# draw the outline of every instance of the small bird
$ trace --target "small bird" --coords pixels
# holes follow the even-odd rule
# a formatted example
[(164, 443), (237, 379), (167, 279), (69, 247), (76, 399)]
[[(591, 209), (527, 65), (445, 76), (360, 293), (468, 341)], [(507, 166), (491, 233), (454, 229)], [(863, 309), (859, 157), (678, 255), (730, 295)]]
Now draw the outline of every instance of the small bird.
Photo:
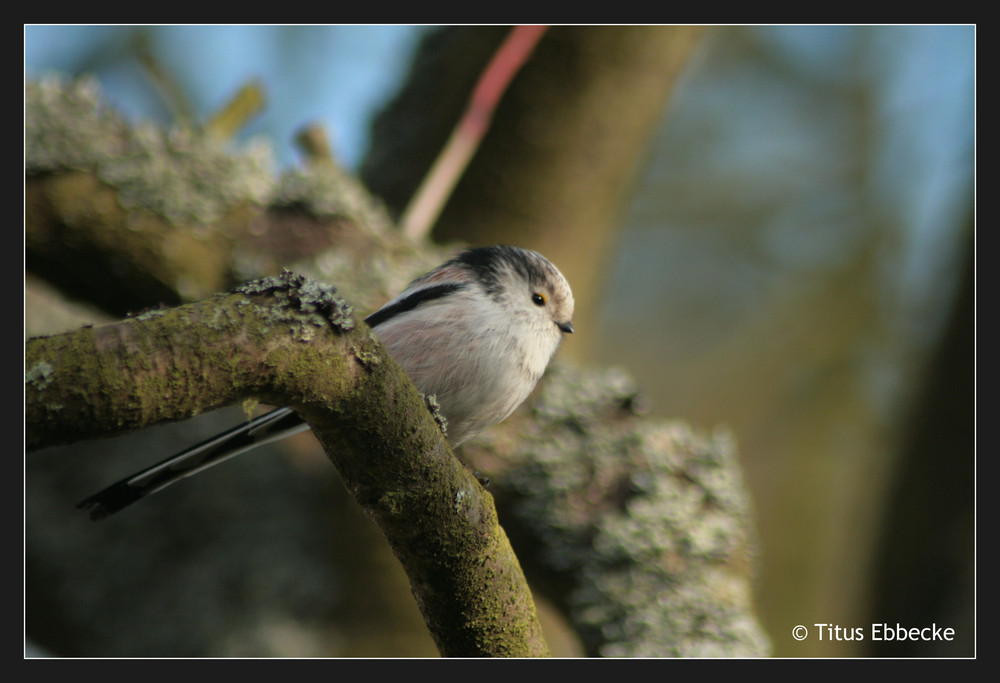
[[(409, 284), (403, 292), (365, 319), (394, 359), (403, 367), (419, 391), (426, 396), (434, 396), (447, 426), (445, 434), (453, 448), (508, 416), (529, 396), (556, 351), (564, 334), (573, 333), (574, 298), (567, 280), (550, 261), (533, 251), (511, 246), (470, 248)], [(99, 520), (173, 483), (251, 449), (308, 429), (308, 425), (290, 408), (279, 408), (235, 427), (118, 482), (79, 503), (77, 508), (89, 510), (92, 519)]]

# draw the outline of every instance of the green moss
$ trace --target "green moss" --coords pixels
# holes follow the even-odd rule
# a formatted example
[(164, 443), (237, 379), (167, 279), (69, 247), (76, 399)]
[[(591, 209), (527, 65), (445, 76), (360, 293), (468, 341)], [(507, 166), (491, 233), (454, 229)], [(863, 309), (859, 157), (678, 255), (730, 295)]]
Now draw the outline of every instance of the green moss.
[(397, 516), (406, 511), (407, 495), (396, 492), (388, 492), (379, 498), (377, 505), (382, 514), (392, 516)]

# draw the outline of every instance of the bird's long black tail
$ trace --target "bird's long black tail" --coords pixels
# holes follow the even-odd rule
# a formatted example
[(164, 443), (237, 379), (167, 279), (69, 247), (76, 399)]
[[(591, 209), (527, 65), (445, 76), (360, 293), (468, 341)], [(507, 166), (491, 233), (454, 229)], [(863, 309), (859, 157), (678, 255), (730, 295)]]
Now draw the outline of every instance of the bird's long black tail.
[(88, 510), (93, 521), (102, 519), (161, 489), (181, 479), (213, 466), (223, 461), (253, 448), (305, 430), (309, 426), (290, 408), (279, 408), (215, 436), (114, 484), (81, 502), (75, 507)]

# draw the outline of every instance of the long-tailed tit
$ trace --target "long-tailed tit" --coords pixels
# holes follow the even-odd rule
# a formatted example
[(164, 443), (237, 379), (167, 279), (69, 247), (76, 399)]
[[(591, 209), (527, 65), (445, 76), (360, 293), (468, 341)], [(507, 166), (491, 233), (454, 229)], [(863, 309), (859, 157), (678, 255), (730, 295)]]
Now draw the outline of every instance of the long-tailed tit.
[[(507, 246), (470, 249), (410, 283), (404, 291), (366, 319), (390, 354), (404, 369), (420, 392), (435, 397), (446, 422), (446, 436), (453, 448), (510, 415), (527, 397), (542, 375), (565, 333), (573, 333), (574, 298), (566, 280), (557, 268), (537, 252)], [(181, 479), (256, 447), (309, 428), (291, 408), (279, 408), (231, 429), (117, 483), (81, 502), (77, 507), (89, 510), (93, 519), (101, 519)]]

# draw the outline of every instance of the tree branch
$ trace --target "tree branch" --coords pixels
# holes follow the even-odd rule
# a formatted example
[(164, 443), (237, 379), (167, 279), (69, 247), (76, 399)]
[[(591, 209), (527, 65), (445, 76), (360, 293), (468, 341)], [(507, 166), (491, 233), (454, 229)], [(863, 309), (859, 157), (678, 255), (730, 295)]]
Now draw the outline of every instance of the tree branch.
[(162, 130), (130, 124), (102, 102), (99, 87), (87, 77), (70, 82), (51, 78), (25, 86), (25, 260), (27, 269), (80, 299), (86, 300), (117, 317), (153, 304), (173, 305), (198, 300), (260, 274), (271, 274), (335, 245), (361, 252), (372, 249), (412, 251), (412, 244), (397, 234), (379, 203), (350, 175), (331, 163), (291, 169), (276, 178), (270, 149), (263, 143), (237, 149), (218, 136), (187, 130)]
[(404, 567), (423, 616), (441, 653), (447, 656), (535, 656), (547, 654), (523, 574), (496, 517), (492, 498), (452, 453), (419, 393), (366, 325), (355, 322), (350, 308), (331, 288), (286, 272), (282, 276), (262, 279), (194, 304), (150, 311), (121, 322), (26, 342), (25, 412), (28, 449), (132, 430), (183, 418), (252, 396), (277, 404), (292, 406), (307, 420), (353, 496), (380, 527)]

